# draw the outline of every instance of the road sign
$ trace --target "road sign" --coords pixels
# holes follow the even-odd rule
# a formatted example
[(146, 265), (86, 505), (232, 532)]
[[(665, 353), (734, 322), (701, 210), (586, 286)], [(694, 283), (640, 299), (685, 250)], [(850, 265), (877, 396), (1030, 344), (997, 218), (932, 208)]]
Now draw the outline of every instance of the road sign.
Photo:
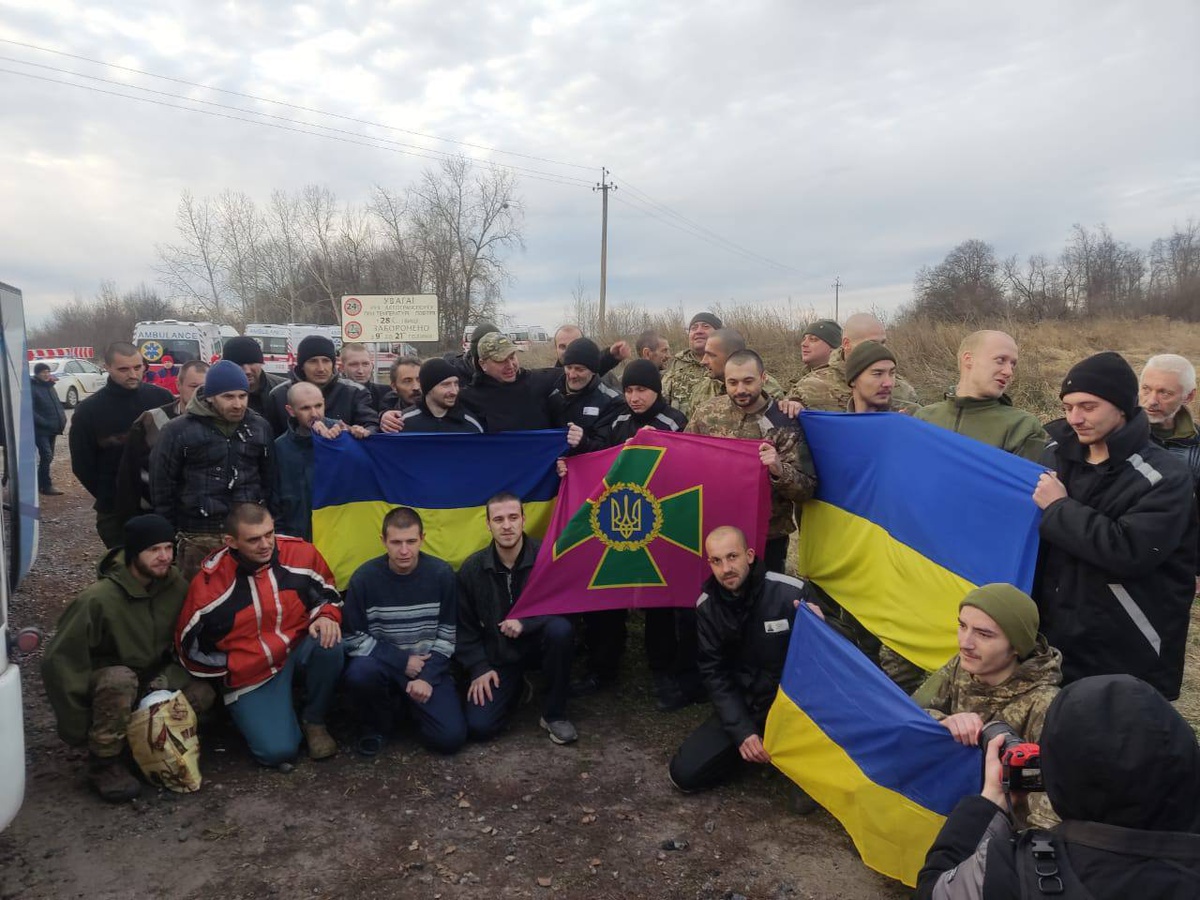
[(341, 297), (341, 319), (343, 340), (357, 342), (434, 342), (438, 340), (438, 299), (436, 295), (355, 295)]

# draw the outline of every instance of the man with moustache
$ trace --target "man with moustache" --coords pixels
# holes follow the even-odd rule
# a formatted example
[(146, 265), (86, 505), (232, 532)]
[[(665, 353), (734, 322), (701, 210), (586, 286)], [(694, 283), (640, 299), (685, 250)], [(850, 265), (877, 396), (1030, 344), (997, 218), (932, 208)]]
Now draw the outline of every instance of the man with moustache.
[(408, 433), (439, 433), (482, 434), (485, 430), (483, 424), (458, 404), (460, 392), (458, 371), (447, 359), (433, 358), (422, 364), (419, 375), (420, 385), (420, 398), (415, 406), (404, 412), (398, 429)]
[[(390, 377), (391, 390), (384, 395), (381, 401), (380, 430), (385, 433), (395, 433), (401, 430), (401, 420), (404, 413), (416, 407), (421, 400), (420, 371), (422, 364), (416, 356), (405, 356), (397, 359), (391, 368)], [(447, 360), (442, 360), (449, 362), (456, 372), (460, 372), (459, 366)]]
[(252, 337), (243, 335), (230, 338), (223, 343), (222, 358), (240, 366), (247, 378), (249, 408), (265, 418), (270, 405), (270, 394), (278, 386), (287, 382), (287, 378), (264, 371), (264, 358), (261, 345)]
[(687, 416), (691, 415), (691, 401), (696, 388), (711, 376), (703, 361), (705, 346), (710, 335), (724, 327), (721, 318), (710, 312), (699, 312), (690, 319), (687, 331), (687, 346), (676, 353), (665, 371), (662, 392), (667, 404), (679, 410)]
[(880, 412), (893, 412), (912, 413), (920, 407), (894, 398), (893, 392), (898, 377), (896, 357), (887, 347), (870, 341), (863, 341), (852, 351), (845, 365), (847, 381), (852, 395), (845, 411), (853, 413)]
[[(724, 372), (726, 362), (733, 353), (747, 349), (746, 341), (739, 332), (731, 328), (717, 330), (710, 334), (705, 344), (702, 361), (710, 376), (697, 385), (690, 400), (689, 410), (694, 411), (709, 399), (723, 395), (726, 391)], [(779, 401), (784, 401), (786, 393), (780, 384), (769, 374), (764, 374), (763, 392)]]
[(351, 426), (360, 425), (373, 433), (378, 429), (379, 415), (372, 406), (369, 391), (348, 378), (340, 377), (336, 370), (337, 351), (331, 339), (323, 335), (312, 334), (305, 337), (298, 345), (292, 382), (280, 384), (272, 390), (266, 416), (276, 436), (283, 434), (287, 426), (287, 390), (293, 382), (306, 381), (317, 386), (325, 397), (325, 415)]
[(648, 360), (661, 372), (665, 371), (669, 364), (671, 359), (670, 345), (667, 339), (663, 337), (655, 330), (645, 330), (638, 338), (635, 344), (635, 352), (638, 359)]

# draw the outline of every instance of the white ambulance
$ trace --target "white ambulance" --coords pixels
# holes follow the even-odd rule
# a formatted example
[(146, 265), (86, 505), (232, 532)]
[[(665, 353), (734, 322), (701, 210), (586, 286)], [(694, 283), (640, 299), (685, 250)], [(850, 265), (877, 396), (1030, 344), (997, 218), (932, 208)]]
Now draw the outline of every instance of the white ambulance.
[(295, 361), (289, 346), (290, 328), (286, 325), (259, 323), (253, 323), (246, 326), (245, 336), (254, 338), (262, 348), (264, 360), (264, 370), (272, 374), (288, 376)]
[(183, 322), (176, 320), (138, 322), (134, 327), (133, 342), (140, 351), (148, 366), (146, 380), (178, 393), (175, 382), (179, 366), (192, 359), (199, 359), (211, 363), (220, 359), (222, 342), (220, 327), (210, 322)]

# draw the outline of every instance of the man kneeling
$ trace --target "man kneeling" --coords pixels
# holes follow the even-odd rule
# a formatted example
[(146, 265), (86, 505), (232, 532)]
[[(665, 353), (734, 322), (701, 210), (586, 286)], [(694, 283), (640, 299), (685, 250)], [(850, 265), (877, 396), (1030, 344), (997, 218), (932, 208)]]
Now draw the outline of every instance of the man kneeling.
[(304, 673), (307, 696), (303, 712), (303, 733), (311, 759), (333, 757), (338, 747), (323, 724), (344, 662), (340, 626), (342, 605), (330, 570), (314, 546), (296, 537), (276, 536), (273, 518), (263, 506), (244, 502), (233, 507), (224, 524), (224, 547), (204, 559), (193, 581), (177, 624), (176, 645), (181, 662), (196, 676), (219, 679), (229, 711), (259, 764), (290, 771), (303, 735), (292, 702), (292, 681), (297, 667)]
[(108, 552), (99, 565), (99, 580), (80, 593), (66, 608), (46, 649), (42, 667), (43, 682), (56, 717), (59, 735), (69, 744), (89, 747), (89, 779), (102, 798), (113, 803), (131, 800), (140, 793), (140, 785), (123, 759), (129, 717), (139, 698), (154, 690), (182, 690), (198, 715), (210, 709), (216, 697), (210, 685), (192, 678), (174, 659), (172, 652), (173, 625), (187, 593), (187, 584), (174, 565), (174, 528), (166, 519), (153, 514), (134, 517), (125, 524), (123, 545)]
[(416, 510), (398, 506), (387, 513), (382, 524), (382, 540), (386, 553), (361, 565), (350, 578), (345, 598), (344, 615), (348, 661), (344, 678), (345, 687), (358, 708), (363, 731), (357, 747), (361, 755), (371, 757), (380, 753), (398, 703), (416, 720), (419, 739), (428, 749), (447, 754), (455, 753), (466, 740), (466, 724), (448, 665), (455, 648), (457, 601), (456, 577), (449, 563), (421, 552), (424, 538), (423, 523)]
[(771, 760), (761, 741), (767, 715), (778, 688), (797, 607), (804, 600), (812, 611), (823, 618), (805, 582), (767, 570), (738, 528), (723, 526), (712, 531), (704, 543), (712, 575), (705, 584), (697, 605), (697, 620), (700, 672), (716, 711), (685, 740), (669, 764), (669, 777), (676, 787), (686, 792), (713, 786), (731, 775), (741, 762), (767, 763)]

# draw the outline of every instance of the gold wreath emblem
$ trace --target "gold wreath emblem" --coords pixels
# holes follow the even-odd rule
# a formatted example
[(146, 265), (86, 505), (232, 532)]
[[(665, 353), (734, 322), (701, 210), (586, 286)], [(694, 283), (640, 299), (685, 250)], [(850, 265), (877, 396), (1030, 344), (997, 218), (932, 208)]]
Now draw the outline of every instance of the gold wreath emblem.
[[(590, 525), (593, 535), (609, 548), (618, 551), (630, 551), (644, 548), (659, 536), (663, 519), (661, 504), (643, 485), (626, 482), (619, 482), (608, 487), (592, 505), (590, 516)], [(600, 526), (600, 510), (609, 503), (610, 520), (618, 535), (612, 535)], [(640, 531), (647, 512), (650, 518), (650, 527), (641, 539), (630, 540), (634, 533)], [(631, 505), (629, 494), (637, 495)], [(621, 498), (613, 495), (623, 494)]]

